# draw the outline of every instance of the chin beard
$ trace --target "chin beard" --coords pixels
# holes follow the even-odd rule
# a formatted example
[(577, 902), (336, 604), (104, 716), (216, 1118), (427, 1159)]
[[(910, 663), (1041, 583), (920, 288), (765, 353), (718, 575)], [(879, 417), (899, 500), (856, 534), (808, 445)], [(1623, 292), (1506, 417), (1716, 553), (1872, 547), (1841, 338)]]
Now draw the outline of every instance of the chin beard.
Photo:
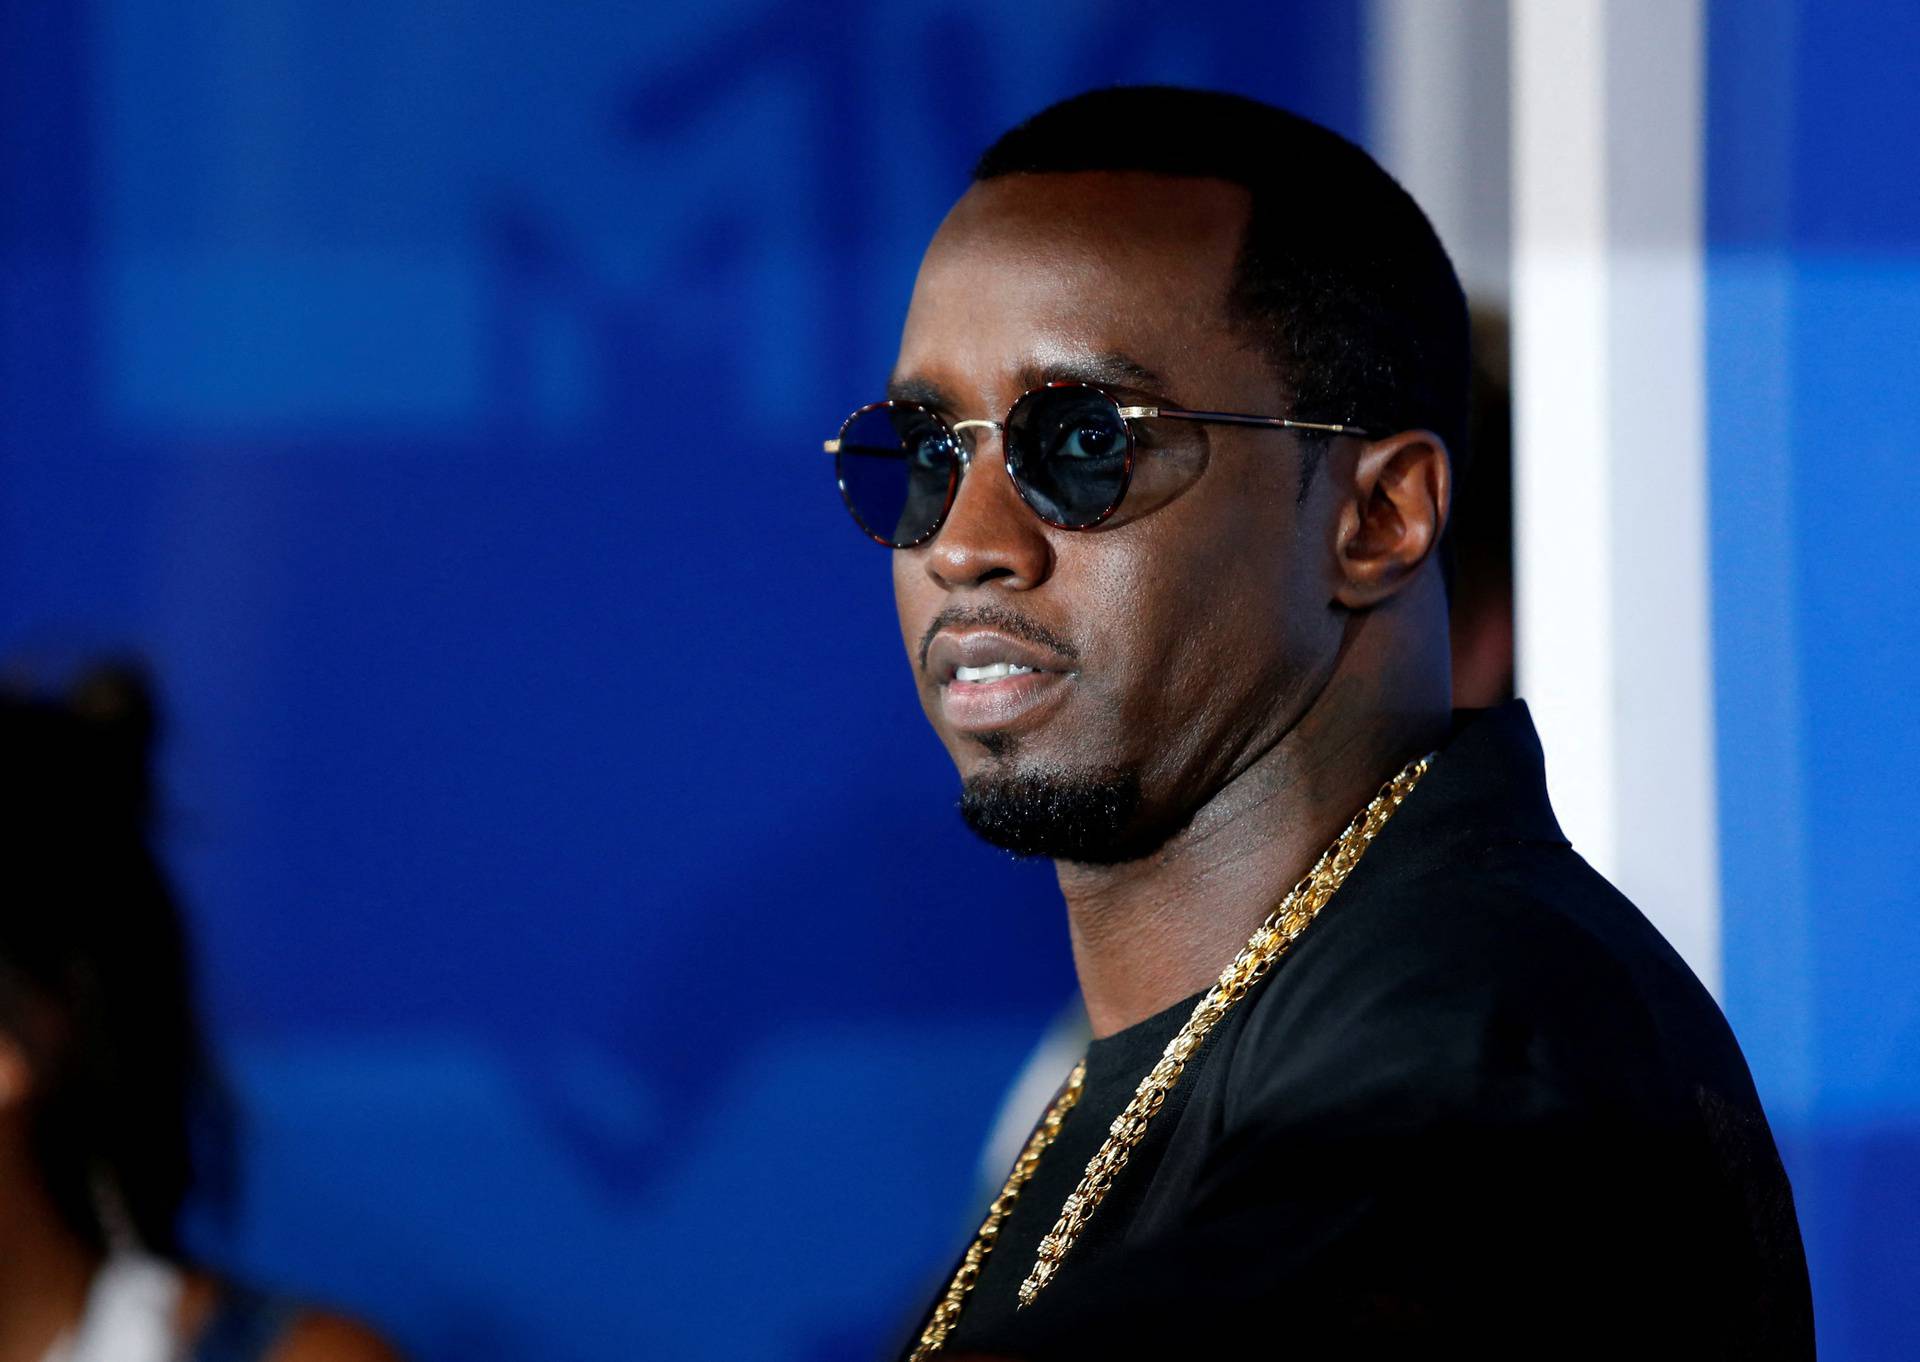
[(1161, 848), (1181, 824), (1141, 824), (1141, 783), (1137, 771), (1070, 772), (1062, 769), (1008, 770), (1003, 766), (965, 780), (958, 808), (970, 828), (985, 841), (1019, 856), (1041, 856), (1063, 861), (1108, 865), (1140, 859)]

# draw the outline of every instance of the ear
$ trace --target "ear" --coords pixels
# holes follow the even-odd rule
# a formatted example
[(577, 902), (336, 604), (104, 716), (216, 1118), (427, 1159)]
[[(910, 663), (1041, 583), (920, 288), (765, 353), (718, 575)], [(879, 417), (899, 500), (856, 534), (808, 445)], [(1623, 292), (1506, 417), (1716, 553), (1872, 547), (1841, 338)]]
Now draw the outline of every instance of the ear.
[(1443, 441), (1431, 431), (1414, 429), (1364, 444), (1357, 455), (1351, 487), (1338, 515), (1334, 543), (1338, 572), (1335, 602), (1352, 610), (1375, 606), (1400, 591), (1436, 551), (1449, 512), (1451, 493), (1450, 457)]

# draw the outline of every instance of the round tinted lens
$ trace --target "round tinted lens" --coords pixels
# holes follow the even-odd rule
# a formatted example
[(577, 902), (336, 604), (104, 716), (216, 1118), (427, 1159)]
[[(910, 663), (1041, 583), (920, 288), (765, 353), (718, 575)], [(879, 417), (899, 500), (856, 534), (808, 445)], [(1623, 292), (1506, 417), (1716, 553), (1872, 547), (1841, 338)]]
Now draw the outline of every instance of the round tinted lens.
[(1063, 527), (1086, 527), (1102, 521), (1117, 505), (1124, 493), (1131, 466), (1131, 435), (1114, 402), (1100, 391), (1079, 385), (1060, 385), (1037, 390), (1022, 398), (1010, 415), (1006, 438), (1010, 473), (1026, 501), (1043, 519)]
[(836, 470), (843, 499), (859, 525), (873, 539), (893, 547), (907, 547), (931, 537), (944, 518), (951, 496), (958, 461), (952, 435), (930, 411), (907, 403), (883, 403), (860, 409), (843, 426), (836, 455)]

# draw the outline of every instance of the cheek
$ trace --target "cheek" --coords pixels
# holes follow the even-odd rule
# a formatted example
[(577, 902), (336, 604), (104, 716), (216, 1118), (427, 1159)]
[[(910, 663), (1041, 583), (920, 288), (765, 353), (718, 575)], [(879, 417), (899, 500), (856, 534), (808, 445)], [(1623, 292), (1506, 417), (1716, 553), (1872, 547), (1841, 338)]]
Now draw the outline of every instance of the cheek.
[(1303, 616), (1312, 613), (1303, 568), (1289, 548), (1293, 528), (1236, 516), (1213, 533), (1155, 545), (1151, 552), (1115, 557), (1098, 581), (1102, 615), (1115, 621), (1114, 654), (1127, 675), (1119, 700), (1127, 728), (1163, 740), (1173, 729), (1214, 727), (1247, 712), (1263, 712), (1284, 698), (1285, 679), (1296, 674), (1317, 645), (1315, 632)]
[(897, 617), (903, 642), (911, 659), (921, 637), (935, 610), (926, 604), (926, 574), (919, 569), (910, 552), (887, 550), (891, 560), (891, 581)]
[(892, 559), (892, 586), (904, 657), (911, 685), (928, 720), (945, 741), (934, 691), (926, 683), (918, 663), (918, 654), (925, 632), (945, 602), (940, 588), (929, 579), (922, 563), (910, 552), (890, 551)]

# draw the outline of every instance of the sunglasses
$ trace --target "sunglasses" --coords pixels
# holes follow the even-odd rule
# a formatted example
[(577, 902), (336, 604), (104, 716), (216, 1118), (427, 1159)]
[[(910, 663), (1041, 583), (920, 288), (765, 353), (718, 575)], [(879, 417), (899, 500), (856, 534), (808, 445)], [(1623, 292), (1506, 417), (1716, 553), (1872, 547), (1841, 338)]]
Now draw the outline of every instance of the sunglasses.
[(1003, 437), (1006, 470), (1019, 496), (1044, 523), (1060, 529), (1087, 530), (1108, 519), (1123, 501), (1132, 475), (1137, 440), (1133, 422), (1151, 419), (1296, 430), (1333, 435), (1371, 435), (1357, 426), (1298, 421), (1286, 418), (1123, 404), (1103, 389), (1086, 383), (1057, 382), (1027, 391), (1014, 403), (1003, 422), (977, 419), (949, 422), (927, 406), (908, 401), (884, 401), (861, 407), (846, 419), (837, 438), (823, 443), (833, 457), (842, 498), (859, 527), (878, 544), (899, 550), (929, 541), (944, 523), (972, 457), (972, 448), (959, 437), (964, 430), (998, 431)]

